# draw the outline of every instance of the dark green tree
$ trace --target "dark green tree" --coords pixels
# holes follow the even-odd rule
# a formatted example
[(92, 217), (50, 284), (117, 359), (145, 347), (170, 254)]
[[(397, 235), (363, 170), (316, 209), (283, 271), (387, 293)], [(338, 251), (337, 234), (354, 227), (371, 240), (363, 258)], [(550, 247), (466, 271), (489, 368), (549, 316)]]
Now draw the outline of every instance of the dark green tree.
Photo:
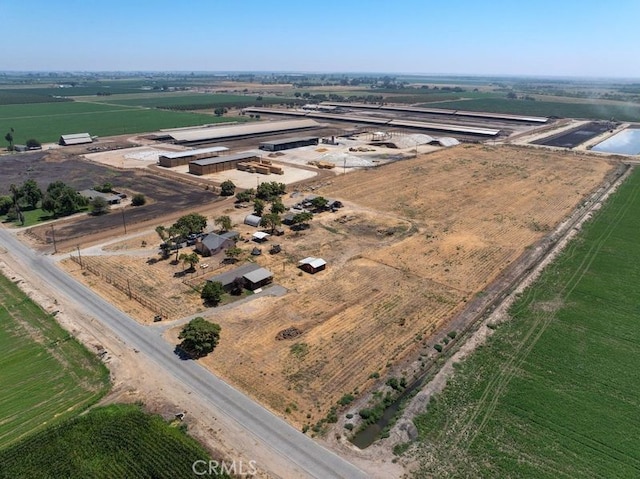
[(292, 229), (304, 229), (309, 227), (309, 222), (313, 218), (313, 214), (308, 212), (303, 212), (295, 215), (292, 219)]
[(206, 218), (202, 215), (197, 213), (191, 213), (181, 217), (175, 222), (173, 226), (177, 229), (182, 230), (186, 230), (187, 234), (200, 233), (206, 228), (207, 222)]
[(257, 197), (254, 201), (254, 211), (255, 215), (260, 216), (262, 216), (265, 206), (265, 202), (262, 200), (258, 198)]
[(281, 224), (281, 220), (280, 216), (276, 213), (266, 213), (261, 219), (260, 225), (267, 228), (270, 228), (271, 234), (274, 234), (275, 228)]
[(251, 188), (236, 194), (236, 201), (239, 202), (248, 202), (252, 200), (255, 196), (255, 190)]
[(5, 140), (9, 143), (8, 150), (11, 151), (13, 150), (13, 146), (14, 136), (13, 137), (14, 130), (12, 127), (9, 132), (5, 135)]
[(34, 139), (28, 139), (26, 142), (26, 147), (29, 149), (37, 149), (41, 147), (41, 143), (38, 140)]
[(21, 188), (21, 196), (31, 208), (35, 209), (41, 200), (43, 196), (42, 192), (35, 180), (29, 179), (24, 182)]
[(220, 301), (224, 292), (223, 286), (220, 282), (208, 281), (203, 288), (201, 293), (201, 297), (207, 305), (217, 305)]
[(321, 196), (317, 196), (311, 200), (311, 203), (315, 210), (320, 211), (324, 210), (328, 204), (328, 200), (325, 198)]
[(133, 195), (131, 202), (132, 206), (141, 206), (145, 204), (146, 204), (146, 199), (145, 195), (141, 193), (138, 193)]
[(91, 200), (89, 204), (91, 211), (92, 215), (101, 215), (107, 213), (111, 207), (108, 203), (103, 197), (98, 196)]
[(230, 231), (232, 227), (232, 222), (230, 217), (226, 215), (224, 215), (215, 219), (214, 222), (215, 224), (220, 226), (220, 231), (225, 232)]
[(12, 198), (10, 197), (12, 196), (1, 196), (0, 199), (0, 215), (6, 215), (11, 207), (12, 207), (14, 203)]
[(271, 213), (280, 214), (284, 213), (286, 210), (286, 208), (281, 199), (281, 198), (277, 197), (272, 200), (270, 211)]
[(221, 183), (221, 195), (224, 196), (232, 196), (234, 195), (236, 186), (235, 185), (231, 180), (227, 180)]
[(195, 359), (203, 357), (212, 352), (219, 342), (221, 328), (218, 324), (212, 323), (201, 317), (197, 317), (189, 322), (181, 331), (178, 338), (182, 340), (178, 347), (190, 356)]

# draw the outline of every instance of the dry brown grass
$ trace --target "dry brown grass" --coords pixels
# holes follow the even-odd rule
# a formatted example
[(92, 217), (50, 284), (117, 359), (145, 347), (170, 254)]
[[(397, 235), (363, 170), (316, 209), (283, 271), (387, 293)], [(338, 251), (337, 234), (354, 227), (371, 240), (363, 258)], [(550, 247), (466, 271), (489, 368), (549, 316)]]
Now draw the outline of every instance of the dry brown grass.
[[(324, 213), (315, 217), (309, 230), (272, 238), (261, 247), (265, 254), (253, 259), (275, 273), (275, 282), (289, 288), (289, 293), (281, 298), (265, 297), (225, 310), (209, 309), (205, 314), (222, 326), (221, 341), (215, 352), (202, 363), (298, 426), (319, 420), (343, 394), (371, 386), (371, 372), (384, 373), (387, 366), (412, 355), (426, 337), (464, 307), (466, 300), (485, 288), (498, 274), (572, 211), (582, 198), (598, 186), (613, 166), (600, 159), (534, 149), (464, 145), (418, 158), (338, 177), (315, 192), (344, 201), (347, 206), (337, 213)], [(201, 310), (198, 297), (180, 289), (186, 287), (171, 275), (179, 268), (164, 262), (148, 265), (145, 257), (119, 256), (100, 260), (104, 266), (135, 278), (150, 294), (173, 300), (183, 316)], [(320, 256), (328, 261), (328, 269), (313, 276), (297, 270), (297, 260), (307, 256)], [(276, 341), (276, 333), (293, 325), (304, 332), (295, 339)], [(142, 237), (108, 248), (121, 253), (138, 248)], [(92, 285), (115, 302), (113, 288), (92, 279)], [(266, 254), (271, 243), (281, 243), (284, 252), (273, 256)], [(237, 228), (246, 238), (255, 230), (242, 225)], [(242, 241), (239, 245), (247, 254), (255, 243)], [(171, 341), (177, 341), (177, 327), (166, 334)], [(123, 309), (133, 311), (130, 303), (124, 295)], [(153, 315), (132, 311), (133, 316), (149, 318)], [(219, 266), (219, 258), (202, 260)], [(292, 352), (292, 345), (299, 343), (298, 353)]]

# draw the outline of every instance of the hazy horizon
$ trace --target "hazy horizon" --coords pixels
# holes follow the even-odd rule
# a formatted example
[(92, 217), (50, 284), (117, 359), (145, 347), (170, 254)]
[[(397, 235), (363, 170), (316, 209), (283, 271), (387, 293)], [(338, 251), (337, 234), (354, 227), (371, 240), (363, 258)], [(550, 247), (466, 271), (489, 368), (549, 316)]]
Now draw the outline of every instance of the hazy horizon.
[(329, 0), (319, 5), (284, 0), (271, 5), (253, 0), (221, 3), (195, 0), (181, 6), (167, 0), (128, 2), (117, 0), (106, 3), (93, 0), (64, 0), (57, 2), (28, 0), (3, 8), (4, 21), (0, 39), (5, 47), (2, 69), (6, 72), (219, 72), (332, 73), (446, 76), (613, 79), (640, 79), (640, 65), (631, 58), (630, 46), (640, 44), (640, 31), (635, 24), (640, 8), (640, 1), (622, 0), (613, 6), (592, 0), (556, 2), (548, 0), (514, 5), (504, 0), (478, 2), (459, 0), (439, 4), (410, 0), (390, 6), (385, 1), (356, 2)]

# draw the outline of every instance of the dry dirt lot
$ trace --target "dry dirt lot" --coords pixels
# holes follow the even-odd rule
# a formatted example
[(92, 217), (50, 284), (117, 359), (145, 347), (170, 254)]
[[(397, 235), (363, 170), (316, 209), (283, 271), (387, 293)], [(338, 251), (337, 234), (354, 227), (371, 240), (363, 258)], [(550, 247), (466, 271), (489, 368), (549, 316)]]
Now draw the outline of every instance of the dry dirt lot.
[[(284, 247), (281, 255), (261, 255), (255, 260), (275, 273), (275, 281), (290, 290), (284, 297), (261, 297), (233, 308), (209, 309), (205, 314), (222, 326), (221, 342), (215, 352), (201, 362), (296, 425), (317, 422), (344, 393), (364, 390), (373, 384), (372, 372), (384, 373), (390, 365), (416, 354), (425, 339), (465, 306), (465, 302), (490, 284), (502, 271), (571, 212), (613, 169), (609, 162), (588, 156), (506, 146), (463, 145), (411, 159), (326, 180), (313, 192), (345, 201), (345, 209), (315, 216), (311, 229), (270, 239)], [(111, 251), (121, 248), (128, 259), (103, 261), (116, 271), (122, 264), (132, 265), (127, 275), (159, 291), (174, 290), (172, 267), (159, 263), (148, 265), (144, 255), (137, 257), (135, 239), (127, 246), (110, 246)], [(327, 270), (312, 276), (295, 268), (298, 260), (306, 256), (318, 256), (328, 260)], [(291, 340), (275, 340), (279, 331), (294, 326), (303, 333)], [(184, 314), (191, 313), (199, 301), (185, 293)], [(165, 334), (170, 341), (176, 341), (178, 327)], [(245, 237), (255, 230), (242, 225), (238, 228)], [(232, 212), (236, 223), (247, 211)], [(110, 288), (105, 282), (94, 282), (104, 292)], [(248, 251), (253, 243), (240, 243), (240, 247)]]

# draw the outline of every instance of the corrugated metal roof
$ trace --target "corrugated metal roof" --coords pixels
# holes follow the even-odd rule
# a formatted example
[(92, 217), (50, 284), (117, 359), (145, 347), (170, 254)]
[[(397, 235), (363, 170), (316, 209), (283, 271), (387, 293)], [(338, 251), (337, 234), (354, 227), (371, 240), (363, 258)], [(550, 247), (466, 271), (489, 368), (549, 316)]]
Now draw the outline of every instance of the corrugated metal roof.
[(174, 132), (168, 134), (175, 140), (181, 142), (187, 142), (211, 140), (243, 136), (255, 135), (274, 132), (301, 129), (315, 128), (321, 125), (313, 120), (305, 119), (303, 120), (289, 120), (273, 122), (257, 122), (244, 125), (237, 125), (226, 127), (209, 128)]
[(230, 150), (229, 148), (220, 146), (207, 148), (199, 149), (195, 149), (186, 151), (166, 153), (161, 154), (160, 156), (165, 157), (169, 159), (175, 159), (187, 157), (201, 154), (216, 153)]
[(273, 277), (273, 273), (265, 268), (260, 268), (243, 275), (244, 278), (252, 283), (257, 283), (266, 279)]
[(191, 161), (190, 164), (195, 164), (201, 166), (203, 166), (231, 161), (247, 159), (254, 158), (260, 156), (254, 152), (243, 152), (237, 154), (218, 157), (207, 158)]
[(304, 137), (293, 137), (262, 142), (261, 141), (260, 145), (278, 145), (304, 141), (319, 140), (319, 136), (306, 136)]
[(246, 274), (256, 270), (261, 269), (259, 265), (255, 263), (248, 263), (246, 264), (227, 272), (211, 276), (212, 277), (207, 278), (207, 281), (212, 282), (220, 282), (224, 286), (231, 284), (237, 277), (242, 277)]
[(244, 222), (244, 223), (255, 227), (259, 226), (261, 221), (261, 217), (256, 215), (250, 214), (245, 217)]
[(254, 232), (252, 236), (257, 239), (264, 239), (270, 236), (270, 234), (265, 232)]
[(447, 131), (452, 132), (473, 134), (487, 136), (495, 136), (499, 134), (500, 130), (465, 126), (451, 125), (439, 123), (425, 122), (405, 120), (392, 120), (387, 124), (394, 126), (402, 126), (439, 131)]
[(82, 133), (78, 134), (69, 134), (61, 135), (60, 141), (66, 145), (73, 145), (86, 143), (90, 143), (93, 141), (89, 133)]
[(326, 261), (321, 258), (309, 257), (308, 257), (304, 259), (299, 261), (300, 266), (301, 265), (308, 264), (314, 268), (317, 268), (326, 265)]

